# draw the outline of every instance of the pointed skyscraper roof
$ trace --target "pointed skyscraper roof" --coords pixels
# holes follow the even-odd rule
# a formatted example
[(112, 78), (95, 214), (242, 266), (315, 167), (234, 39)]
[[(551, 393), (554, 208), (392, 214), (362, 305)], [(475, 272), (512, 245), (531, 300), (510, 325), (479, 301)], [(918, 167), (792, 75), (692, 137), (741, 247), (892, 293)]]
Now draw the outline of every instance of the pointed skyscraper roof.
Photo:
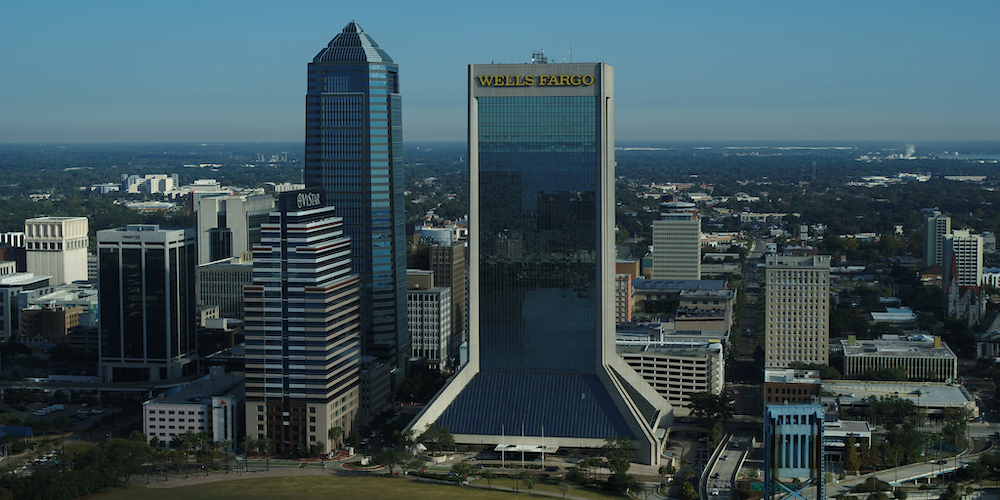
[(377, 43), (369, 36), (363, 30), (353, 19), (314, 59), (313, 63), (330, 62), (379, 62), (392, 63), (393, 61), (384, 50), (380, 49)]

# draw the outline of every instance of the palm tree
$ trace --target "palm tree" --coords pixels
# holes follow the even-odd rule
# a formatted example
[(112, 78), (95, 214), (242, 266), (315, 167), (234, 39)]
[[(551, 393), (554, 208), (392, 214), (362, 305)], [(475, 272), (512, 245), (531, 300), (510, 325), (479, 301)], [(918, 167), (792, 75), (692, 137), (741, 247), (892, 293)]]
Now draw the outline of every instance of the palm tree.
[(248, 455), (251, 451), (257, 447), (257, 441), (249, 435), (245, 435), (241, 442), (241, 446), (243, 453)]
[(187, 430), (186, 432), (179, 436), (179, 440), (184, 451), (185, 471), (185, 478), (188, 478), (188, 453), (197, 446), (198, 442), (197, 435), (191, 430)]
[(264, 438), (257, 440), (257, 445), (258, 451), (264, 453), (267, 459), (267, 469), (269, 472), (269, 459), (270, 451), (273, 445), (273, 439), (269, 437), (264, 437)]
[(328, 431), (328, 435), (329, 439), (334, 441), (334, 445), (331, 450), (331, 452), (336, 451), (340, 449), (339, 441), (343, 434), (343, 428), (339, 426), (331, 427)]
[(220, 443), (224, 454), (224, 458), (226, 473), (229, 474), (229, 467), (230, 453), (232, 449), (233, 444), (231, 440), (225, 440)]
[(207, 432), (203, 431), (195, 434), (196, 438), (196, 442), (199, 448), (199, 453), (202, 459), (203, 466), (208, 476), (209, 455), (208, 451), (209, 439)]

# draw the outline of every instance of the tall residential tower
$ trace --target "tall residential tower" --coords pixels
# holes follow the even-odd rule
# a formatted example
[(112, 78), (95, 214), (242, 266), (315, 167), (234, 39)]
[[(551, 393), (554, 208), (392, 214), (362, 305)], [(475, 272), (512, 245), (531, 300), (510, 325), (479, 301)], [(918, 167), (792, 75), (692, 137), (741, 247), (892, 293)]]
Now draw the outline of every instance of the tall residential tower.
[(344, 231), (352, 241), (352, 269), (361, 279), (363, 351), (402, 369), (410, 353), (406, 308), (406, 272), (402, 153), (401, 99), (399, 92), (398, 66), (353, 20), (309, 63), (306, 104), (305, 182), (307, 188), (321, 188), (325, 193), (325, 204), (335, 208), (344, 221)]
[(615, 352), (614, 247), (614, 69), (602, 63), (572, 64), (473, 65), (469, 67), (470, 251), (469, 274), (469, 361), (409, 427), (419, 433), (431, 422), (449, 428), (457, 442), (535, 452), (559, 447), (600, 448), (609, 436), (631, 436), (638, 446), (638, 461), (655, 464), (659, 461), (657, 426), (671, 417), (670, 405), (628, 366)]

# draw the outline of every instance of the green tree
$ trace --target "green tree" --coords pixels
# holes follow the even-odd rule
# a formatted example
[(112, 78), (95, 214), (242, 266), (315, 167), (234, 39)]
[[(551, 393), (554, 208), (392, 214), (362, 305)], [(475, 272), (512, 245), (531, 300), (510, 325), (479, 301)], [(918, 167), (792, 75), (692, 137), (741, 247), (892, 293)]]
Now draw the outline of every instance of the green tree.
[(470, 474), (472, 470), (472, 466), (467, 462), (463, 461), (459, 461), (452, 464), (450, 472), (461, 478), (466, 478)]
[(245, 435), (241, 441), (241, 448), (244, 453), (248, 454), (257, 448), (257, 443), (255, 439), (249, 435)]
[(442, 449), (451, 448), (455, 446), (454, 438), (449, 430), (445, 427), (433, 423), (427, 425), (425, 430), (417, 439), (431, 451), (441, 451)]
[(699, 500), (699, 495), (695, 487), (692, 483), (688, 482), (684, 482), (681, 486), (680, 490), (679, 495), (680, 500)]
[[(496, 478), (497, 474), (493, 470), (489, 469), (483, 469), (480, 473), (480, 477), (487, 480), (489, 489), (492, 489), (492, 480)], [(564, 495), (565, 497), (565, 492)]]
[(395, 467), (403, 465), (410, 457), (404, 453), (393, 449), (389, 449), (374, 456), (376, 463), (385, 467), (389, 470), (390, 474), (394, 473)]
[(520, 475), (525, 487), (530, 494), (536, 483), (537, 479), (536, 475), (526, 471), (521, 471)]
[(130, 478), (142, 470), (142, 466), (149, 458), (150, 449), (144, 440), (129, 440), (118, 438), (109, 438), (104, 443), (104, 453), (108, 460), (110, 469), (123, 478), (128, 489)]
[(845, 443), (845, 449), (843, 461), (845, 470), (855, 473), (859, 471), (861, 464), (861, 459), (856, 448), (856, 443), (853, 436), (849, 436)]
[(626, 435), (621, 437), (610, 437), (605, 439), (605, 443), (603, 449), (604, 456), (608, 459), (609, 467), (613, 474), (625, 474), (629, 470), (631, 461), (635, 459), (635, 446), (631, 438)]
[(690, 404), (692, 416), (698, 419), (703, 426), (710, 422), (721, 421), (725, 422), (731, 419), (733, 415), (733, 409), (728, 403), (724, 394), (713, 394), (709, 392), (697, 392), (690, 395)]
[(257, 448), (260, 453), (265, 454), (266, 458), (266, 467), (269, 472), (269, 459), (271, 452), (273, 444), (273, 439), (267, 435), (266, 437), (256, 440)]
[(328, 431), (328, 438), (334, 442), (334, 444), (331, 451), (340, 450), (340, 440), (344, 432), (343, 428), (339, 426), (334, 426), (336, 427), (331, 427)]
[(566, 499), (565, 498), (567, 493), (570, 491), (571, 487), (569, 483), (565, 481), (560, 481), (557, 486), (562, 494), (562, 498)]
[(184, 459), (185, 477), (187, 477), (188, 471), (188, 455), (190, 451), (197, 447), (199, 440), (198, 436), (192, 430), (188, 430), (179, 436), (181, 445), (184, 452)]
[(362, 440), (363, 439), (360, 433), (356, 430), (352, 430), (349, 434), (347, 439), (351, 446), (355, 448), (359, 448)]

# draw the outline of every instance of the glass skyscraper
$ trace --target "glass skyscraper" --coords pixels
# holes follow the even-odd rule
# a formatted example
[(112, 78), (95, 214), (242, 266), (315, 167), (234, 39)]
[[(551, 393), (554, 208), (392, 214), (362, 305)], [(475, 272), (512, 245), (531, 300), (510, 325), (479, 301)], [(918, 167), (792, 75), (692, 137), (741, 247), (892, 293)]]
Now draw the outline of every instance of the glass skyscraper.
[(517, 65), (471, 65), (469, 71), (470, 244), (469, 305), (470, 362), (411, 426), (418, 434), (430, 422), (449, 428), (458, 442), (521, 446), (529, 451), (562, 446), (600, 448), (607, 437), (630, 436), (637, 442), (641, 462), (656, 463), (659, 457), (655, 427), (670, 414), (670, 406), (618, 357), (614, 348), (614, 142), (613, 69), (606, 64), (525, 64)]
[(306, 103), (305, 182), (308, 188), (321, 188), (325, 193), (325, 204), (333, 207), (344, 220), (345, 233), (352, 239), (352, 269), (361, 277), (363, 348), (365, 355), (375, 356), (403, 369), (410, 352), (406, 312), (406, 278), (401, 107), (397, 64), (353, 20), (309, 63)]
[(162, 229), (157, 225), (136, 224), (97, 232), (100, 314), (100, 365), (102, 381), (113, 382), (162, 381), (195, 374), (197, 369), (195, 270), (196, 258), (194, 229)]

